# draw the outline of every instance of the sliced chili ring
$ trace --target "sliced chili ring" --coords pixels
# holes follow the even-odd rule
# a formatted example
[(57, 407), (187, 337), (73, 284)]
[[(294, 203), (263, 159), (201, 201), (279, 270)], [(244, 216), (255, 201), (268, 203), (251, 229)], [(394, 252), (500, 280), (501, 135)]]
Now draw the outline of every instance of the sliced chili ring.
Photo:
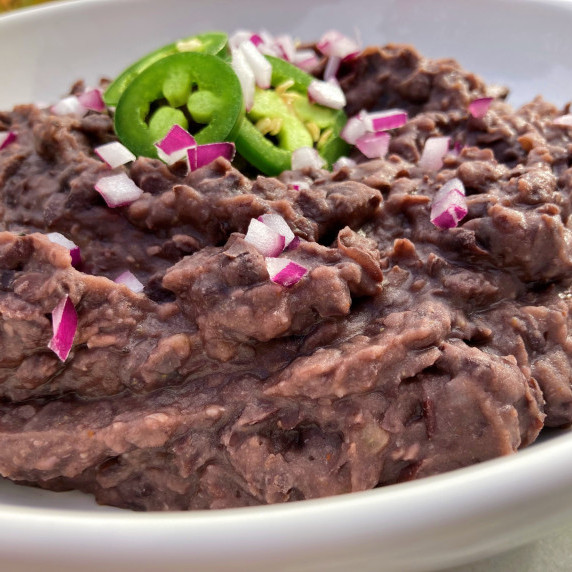
[(118, 102), (114, 119), (116, 132), (122, 143), (138, 156), (156, 157), (155, 142), (162, 138), (175, 123), (189, 130), (199, 144), (234, 140), (237, 134), (244, 115), (243, 99), (239, 80), (229, 64), (216, 56), (194, 52), (184, 52), (162, 58), (144, 70), (130, 83)]
[(330, 167), (340, 156), (348, 153), (349, 146), (339, 135), (347, 120), (345, 113), (341, 110), (335, 110), (310, 102), (307, 95), (308, 87), (315, 78), (282, 59), (266, 56), (272, 66), (271, 90), (256, 89), (253, 106), (246, 116), (236, 139), (237, 150), (240, 155), (259, 170), (268, 175), (276, 175), (290, 168), (292, 151), (303, 146), (315, 147)]
[(105, 103), (109, 106), (116, 106), (121, 96), (129, 84), (142, 72), (156, 62), (168, 56), (179, 53), (194, 52), (216, 55), (225, 59), (229, 59), (228, 40), (228, 35), (222, 32), (209, 32), (202, 34), (194, 35), (164, 46), (144, 56), (124, 70), (106, 89), (103, 95)]

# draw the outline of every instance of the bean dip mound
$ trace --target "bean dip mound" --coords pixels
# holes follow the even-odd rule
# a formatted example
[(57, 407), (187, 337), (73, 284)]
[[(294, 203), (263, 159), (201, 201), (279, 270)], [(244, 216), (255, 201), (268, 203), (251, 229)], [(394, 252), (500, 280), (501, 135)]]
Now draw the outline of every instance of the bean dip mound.
[[(94, 495), (98, 503), (144, 511), (221, 508), (293, 501), (364, 490), (429, 476), (513, 453), (536, 440), (542, 428), (567, 426), (572, 422), (572, 344), (569, 338), (572, 266), (572, 149), (571, 128), (557, 120), (568, 113), (539, 98), (515, 111), (505, 100), (508, 92), (465, 71), (453, 60), (427, 60), (408, 45), (370, 47), (341, 63), (337, 76), (346, 98), (346, 115), (396, 108), (407, 111), (408, 122), (392, 131), (388, 153), (382, 158), (368, 159), (353, 147), (353, 161), (332, 170), (312, 167), (286, 171), (275, 177), (258, 175), (248, 167), (221, 157), (194, 171), (145, 156), (110, 170), (93, 149), (116, 140), (111, 109), (75, 117), (26, 104), (0, 114), (0, 131), (17, 133), (17, 139), (0, 150), (0, 475), (17, 482), (57, 491), (77, 489)], [(271, 280), (264, 255), (245, 237), (250, 221), (270, 212), (281, 215), (300, 242), (282, 254), (308, 271), (289, 287)], [(467, 215), (450, 229), (431, 223), (431, 206), (438, 189), (455, 177), (465, 186)], [(144, 193), (130, 204), (111, 208), (94, 188), (103, 176), (126, 173)], [(63, 359), (51, 349), (56, 306), (66, 298), (77, 311), (77, 327), (69, 355)], [(445, 135), (451, 143), (439, 169), (427, 169), (419, 162), (428, 139)], [(46, 236), (58, 232), (81, 248), (81, 262), (73, 267), (69, 249)], [(114, 279), (128, 270), (144, 285), (139, 293)], [(468, 111), (472, 101), (492, 97), (486, 113), (476, 116)], [(323, 74), (323, 60), (314, 73)]]

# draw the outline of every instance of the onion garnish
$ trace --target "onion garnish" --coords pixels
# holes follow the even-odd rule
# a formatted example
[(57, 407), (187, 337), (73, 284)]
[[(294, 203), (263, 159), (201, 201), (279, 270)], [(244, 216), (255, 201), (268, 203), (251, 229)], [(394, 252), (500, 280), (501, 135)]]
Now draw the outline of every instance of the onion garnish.
[(125, 172), (120, 174), (104, 177), (98, 180), (95, 186), (95, 190), (100, 193), (109, 207), (113, 208), (130, 204), (139, 198), (144, 193)]
[(370, 131), (370, 123), (367, 118), (367, 113), (362, 110), (355, 116), (349, 118), (341, 132), (340, 137), (352, 145), (355, 145), (356, 141)]
[(124, 145), (117, 141), (114, 141), (94, 148), (94, 152), (112, 169), (135, 160), (136, 156), (128, 149)]
[(339, 70), (340, 65), (342, 61), (340, 57), (334, 56), (329, 56), (326, 66), (324, 70), (323, 78), (327, 81), (331, 79), (335, 79)]
[(85, 106), (81, 104), (77, 96), (72, 95), (62, 99), (58, 102), (50, 107), (50, 111), (54, 114), (59, 116), (68, 115), (74, 115), (78, 117), (82, 117), (89, 111)]
[(281, 215), (273, 213), (268, 213), (260, 216), (257, 220), (263, 223), (284, 237), (285, 243), (285, 247), (289, 246), (295, 238), (295, 236), (285, 219)]
[(289, 184), (294, 190), (299, 191), (304, 190), (308, 190), (310, 187), (309, 183), (305, 181), (294, 181), (289, 183)]
[(449, 151), (450, 137), (446, 136), (442, 136), (440, 137), (429, 137), (426, 141), (418, 164), (423, 170), (430, 171), (439, 170), (443, 165), (443, 158), (447, 153)]
[(69, 250), (71, 258), (71, 263), (73, 267), (78, 267), (81, 263), (81, 257), (80, 250), (79, 246), (72, 241), (67, 238), (62, 234), (57, 232), (47, 233), (46, 236), (51, 242), (59, 245), (64, 247)]
[(257, 48), (251, 40), (240, 43), (239, 49), (243, 52), (244, 56), (254, 75), (256, 85), (262, 89), (267, 89), (271, 86), (272, 67), (270, 63)]
[(78, 95), (77, 98), (80, 104), (87, 109), (98, 112), (103, 112), (106, 108), (105, 103), (102, 96), (102, 91), (96, 88), (94, 89), (89, 89)]
[(366, 115), (366, 119), (371, 122), (371, 131), (375, 132), (388, 130), (401, 127), (407, 122), (408, 116), (406, 111), (399, 109), (392, 109), (384, 111), (378, 112), (373, 112)]
[(337, 57), (343, 60), (344, 59), (354, 57), (360, 53), (360, 47), (355, 41), (336, 30), (330, 30), (324, 34), (318, 42), (316, 46), (319, 51), (325, 55), (331, 57)]
[(48, 346), (57, 356), (63, 363), (67, 358), (73, 344), (73, 340), (77, 329), (78, 321), (76, 310), (68, 295), (65, 295), (56, 306), (52, 312), (52, 322), (53, 336)]
[(276, 257), (284, 250), (285, 244), (285, 237), (262, 222), (253, 218), (250, 222), (247, 232), (244, 239), (251, 244), (256, 247), (259, 252), (266, 257)]
[(143, 291), (144, 287), (142, 283), (136, 278), (134, 274), (127, 270), (119, 275), (114, 280), (115, 283), (122, 284), (126, 286), (135, 293), (139, 293)]
[(325, 164), (325, 160), (321, 157), (316, 149), (309, 147), (301, 147), (292, 152), (291, 163), (292, 170), (302, 169), (308, 167), (318, 169), (322, 168)]
[[(567, 127), (572, 127), (572, 114), (565, 114), (554, 119), (553, 122), (554, 125), (566, 126)], [(0, 148), (1, 150), (2, 146), (0, 143)]]
[(301, 265), (286, 258), (266, 257), (266, 264), (269, 275), (272, 281), (285, 287), (289, 287), (297, 283), (308, 271), (308, 269)]
[[(297, 50), (294, 56), (294, 59), (292, 63), (304, 71), (311, 73), (316, 67), (319, 63), (320, 60), (314, 51), (309, 49), (305, 49), (301, 50)], [(327, 79), (325, 75), (323, 79)]]
[(371, 159), (378, 158), (383, 158), (387, 154), (389, 147), (390, 135), (386, 132), (379, 132), (377, 133), (367, 133), (358, 138), (355, 144), (360, 151), (367, 157)]
[(441, 229), (448, 229), (456, 227), (459, 221), (467, 215), (468, 211), (466, 202), (464, 185), (460, 179), (454, 178), (443, 185), (436, 194), (432, 202), (430, 217), (431, 222), (437, 227)]
[(243, 95), (246, 111), (250, 111), (254, 103), (255, 83), (255, 76), (243, 51), (239, 48), (231, 49), (232, 59), (231, 65), (239, 80)]
[(488, 110), (493, 99), (492, 97), (485, 97), (476, 99), (469, 103), (468, 109), (471, 115), (475, 118), (483, 118), (486, 114)]
[(341, 156), (333, 165), (333, 170), (335, 171), (345, 167), (351, 168), (356, 166), (356, 161), (350, 158), (345, 156)]
[(156, 148), (159, 158), (169, 165), (173, 164), (186, 157), (188, 148), (196, 146), (196, 140), (190, 133), (179, 125), (175, 124), (170, 129), (164, 138), (154, 144)]
[(4, 149), (4, 148), (15, 141), (17, 137), (16, 132), (12, 131), (6, 131), (4, 132), (0, 132), (0, 150)]
[(311, 102), (314, 102), (327, 107), (335, 109), (342, 109), (346, 104), (346, 98), (344, 93), (338, 83), (334, 81), (327, 81), (313, 80), (308, 87), (308, 96)]
[(234, 142), (217, 142), (208, 144), (200, 145), (187, 149), (187, 154), (189, 165), (189, 169), (192, 171), (210, 163), (221, 156), (229, 161), (232, 161), (236, 151)]
[(296, 47), (294, 42), (291, 36), (284, 34), (286, 35), (281, 35), (275, 38), (274, 43), (275, 49), (277, 49), (282, 58), (289, 62), (293, 61), (295, 57)]

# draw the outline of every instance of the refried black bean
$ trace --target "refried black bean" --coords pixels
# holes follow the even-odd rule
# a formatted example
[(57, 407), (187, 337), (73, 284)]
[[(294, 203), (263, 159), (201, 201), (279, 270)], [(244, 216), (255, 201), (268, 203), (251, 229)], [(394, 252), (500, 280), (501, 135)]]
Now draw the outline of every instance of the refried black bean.
[[(393, 132), (388, 156), (368, 161), (355, 150), (357, 165), (332, 172), (310, 169), (269, 177), (248, 178), (222, 158), (190, 174), (144, 157), (114, 172), (126, 171), (145, 193), (131, 205), (110, 210), (93, 187), (109, 171), (92, 149), (115, 138), (108, 114), (63, 118), (29, 105), (0, 114), (0, 123), (17, 132), (19, 138), (0, 153), (0, 474), (19, 483), (55, 490), (78, 489), (95, 495), (97, 502), (137, 510), (180, 510), (234, 507), (301, 500), (368, 489), (440, 473), (512, 453), (536, 440), (542, 428), (568, 426), (572, 421), (572, 346), (568, 329), (571, 323), (572, 233), (571, 226), (572, 142), (568, 128), (552, 124), (561, 111), (539, 98), (515, 111), (504, 99), (508, 91), (489, 86), (451, 60), (428, 60), (409, 46), (370, 47), (340, 67), (339, 78), (348, 100), (348, 113), (397, 107), (407, 110), (410, 121)], [(278, 212), (302, 242), (287, 256), (309, 269), (305, 277), (288, 289), (270, 281), (264, 257), (244, 237), (251, 218)], [(468, 213), (456, 228), (441, 231), (430, 222), (431, 201), (438, 189), (455, 176), (466, 185)], [(71, 354), (63, 364), (48, 347), (52, 334), (51, 311), (66, 293), (77, 310), (79, 324)], [(417, 165), (427, 138), (448, 135), (461, 152), (446, 155), (442, 169), (426, 173)], [(45, 238), (47, 232), (60, 232), (80, 246), (83, 265), (73, 269), (68, 251)], [(112, 280), (125, 269), (133, 272), (146, 288), (139, 295)], [(467, 111), (470, 101), (495, 93), (487, 115), (477, 120)], [(304, 181), (309, 188), (294, 189), (296, 181)]]

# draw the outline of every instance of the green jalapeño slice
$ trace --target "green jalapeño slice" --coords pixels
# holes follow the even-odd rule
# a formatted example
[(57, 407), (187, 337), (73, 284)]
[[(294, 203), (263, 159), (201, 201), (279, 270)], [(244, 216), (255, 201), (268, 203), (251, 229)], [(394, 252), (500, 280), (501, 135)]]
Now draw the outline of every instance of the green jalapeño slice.
[(138, 156), (158, 157), (154, 143), (162, 139), (173, 125), (177, 124), (191, 132), (199, 144), (221, 141), (233, 141), (238, 133), (244, 114), (243, 98), (239, 80), (229, 64), (222, 59), (213, 55), (194, 52), (183, 52), (162, 58), (144, 70), (130, 83), (117, 104), (114, 121), (116, 132), (121, 142)]
[(216, 55), (225, 59), (229, 58), (228, 46), (227, 43), (228, 39), (227, 34), (220, 32), (209, 32), (188, 37), (162, 47), (146, 55), (127, 68), (108, 86), (103, 95), (105, 103), (109, 106), (116, 106), (121, 96), (129, 84), (142, 72), (147, 68), (158, 61), (168, 56), (185, 52), (195, 52)]
[(263, 173), (273, 176), (291, 168), (291, 160), (292, 152), (301, 147), (314, 147), (330, 166), (341, 156), (348, 153), (350, 147), (339, 135), (347, 120), (344, 112), (312, 103), (308, 99), (308, 87), (315, 78), (289, 63), (278, 58), (267, 56), (272, 66), (271, 90), (256, 89), (253, 106), (246, 115), (236, 139), (237, 150), (240, 155)]

